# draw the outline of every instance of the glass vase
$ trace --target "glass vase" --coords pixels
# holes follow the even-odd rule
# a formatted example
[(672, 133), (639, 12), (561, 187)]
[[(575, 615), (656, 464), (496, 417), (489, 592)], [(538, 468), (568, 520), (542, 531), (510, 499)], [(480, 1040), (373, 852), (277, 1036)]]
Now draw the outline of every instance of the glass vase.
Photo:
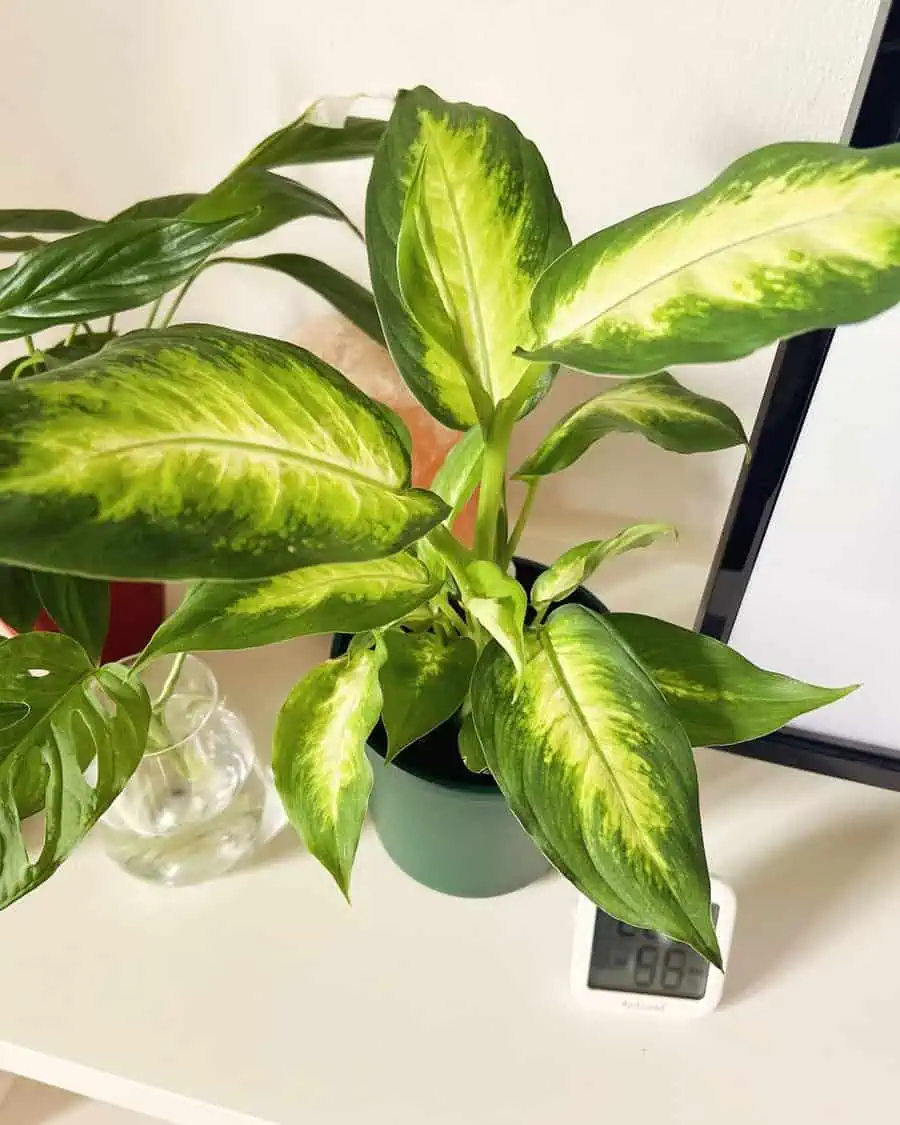
[(252, 737), (243, 719), (223, 703), (213, 672), (194, 656), (164, 657), (154, 661), (139, 672), (154, 704), (144, 757), (128, 784), (100, 822), (99, 828), (107, 853), (128, 872), (147, 880), (171, 886), (205, 881), (228, 870), (250, 850), (259, 838), (268, 788), (255, 754)]

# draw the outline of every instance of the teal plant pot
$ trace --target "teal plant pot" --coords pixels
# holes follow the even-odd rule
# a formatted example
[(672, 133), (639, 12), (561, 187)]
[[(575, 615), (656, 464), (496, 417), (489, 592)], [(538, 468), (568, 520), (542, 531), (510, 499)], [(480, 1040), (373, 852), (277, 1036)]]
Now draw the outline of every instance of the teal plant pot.
[[(473, 774), (465, 767), (458, 752), (459, 717), (455, 716), (401, 753), (391, 764), (385, 764), (386, 735), (380, 722), (371, 734), (368, 752), (374, 774), (374, 786), (368, 809), (381, 842), (395, 863), (415, 880), (437, 891), (463, 897), (490, 897), (506, 894), (528, 885), (546, 873), (551, 865), (523, 830), (490, 774)], [(528, 591), (544, 567), (528, 560), (515, 559), (516, 576)], [(569, 599), (602, 613), (606, 608), (587, 591), (579, 590)], [(351, 638), (337, 634), (332, 645), (332, 656), (345, 652)]]
[(488, 897), (506, 894), (532, 883), (550, 869), (549, 863), (512, 814), (498, 788), (493, 784), (480, 787), (418, 776), (399, 765), (402, 755), (388, 766), (382, 754), (370, 747), (369, 754), (374, 773), (374, 787), (369, 807), (374, 826), (386, 851), (400, 868), (417, 881), (445, 894), (468, 897)]

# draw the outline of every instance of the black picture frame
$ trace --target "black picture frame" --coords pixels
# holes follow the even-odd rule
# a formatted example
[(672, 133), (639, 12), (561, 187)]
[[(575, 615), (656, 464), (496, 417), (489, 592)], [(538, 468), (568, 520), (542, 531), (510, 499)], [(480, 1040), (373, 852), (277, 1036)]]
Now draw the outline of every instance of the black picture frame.
[[(813, 332), (784, 344), (777, 353), (752, 442), (753, 453), (742, 476), (706, 590), (700, 628), (703, 633), (724, 641), (729, 637), (773, 513), (834, 335), (832, 331)], [(737, 754), (880, 787), (900, 791), (900, 759), (874, 747), (784, 729), (767, 737), (727, 748)], [(850, 142), (857, 147), (870, 147), (900, 141), (900, 0), (893, 0)]]

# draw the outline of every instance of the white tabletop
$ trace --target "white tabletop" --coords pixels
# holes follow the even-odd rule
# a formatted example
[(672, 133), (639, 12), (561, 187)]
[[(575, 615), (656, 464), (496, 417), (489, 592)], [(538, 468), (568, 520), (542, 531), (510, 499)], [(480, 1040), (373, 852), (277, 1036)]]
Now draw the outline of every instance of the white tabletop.
[[(0, 1067), (183, 1125), (522, 1125), (626, 1118), (637, 1123), (758, 1125), (767, 1121), (845, 1125), (894, 1106), (897, 1050), (894, 1015), (900, 992), (895, 950), (900, 918), (900, 799), (889, 793), (707, 751), (699, 754), (705, 829), (712, 866), (738, 892), (737, 928), (723, 1007), (708, 1018), (687, 1024), (583, 1012), (567, 991), (574, 891), (556, 875), (506, 898), (460, 901), (414, 884), (391, 864), (370, 828), (363, 837), (349, 909), (324, 872), (287, 834), (276, 839), (245, 869), (205, 886), (174, 891), (143, 884), (119, 871), (91, 841), (42, 889), (0, 916)], [(316, 640), (212, 659), (232, 701), (247, 713), (263, 742), (277, 702), (326, 644)]]

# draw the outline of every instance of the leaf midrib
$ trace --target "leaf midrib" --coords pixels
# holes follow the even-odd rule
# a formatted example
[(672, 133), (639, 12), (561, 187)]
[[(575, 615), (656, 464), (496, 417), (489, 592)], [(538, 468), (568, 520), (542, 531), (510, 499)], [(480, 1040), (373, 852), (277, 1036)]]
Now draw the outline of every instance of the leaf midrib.
[[(720, 245), (711, 251), (684, 262), (627, 294), (564, 335), (541, 345), (536, 352), (555, 347), (585, 333), (595, 324), (624, 305), (680, 273), (710, 259), (755, 242), (777, 237), (783, 233), (821, 222), (827, 222), (845, 216), (850, 209), (844, 208), (773, 228), (724, 245)], [(861, 209), (850, 213), (855, 215), (881, 217), (884, 212), (875, 210)]]
[(491, 378), (490, 363), (485, 329), (475, 283), (473, 259), (467, 236), (439, 147), (435, 145), (432, 150), (435, 154), (437, 166), (443, 183), (460, 253), (460, 263), (462, 267), (465, 289), (473, 326), (478, 353), (479, 376), (482, 386), (489, 390), (493, 399), (497, 401)]
[(262, 443), (210, 435), (182, 435), (177, 437), (157, 438), (125, 443), (108, 449), (87, 453), (87, 459), (93, 460), (126, 455), (142, 449), (172, 446), (222, 448), (238, 451), (252, 452), (308, 465), (318, 471), (322, 468), (365, 484), (382, 488), (399, 496), (402, 491), (400, 487), (335, 462), (290, 448), (266, 445)]
[(641, 823), (636, 817), (619, 784), (615, 773), (594, 736), (587, 718), (573, 691), (545, 629), (539, 632), (539, 642), (550, 664), (551, 669), (573, 712), (579, 725), (603, 766), (622, 807), (627, 813), (629, 820), (638, 830), (640, 837), (647, 842), (647, 849), (657, 861), (661, 870), (665, 870), (654, 842), (649, 839)]

